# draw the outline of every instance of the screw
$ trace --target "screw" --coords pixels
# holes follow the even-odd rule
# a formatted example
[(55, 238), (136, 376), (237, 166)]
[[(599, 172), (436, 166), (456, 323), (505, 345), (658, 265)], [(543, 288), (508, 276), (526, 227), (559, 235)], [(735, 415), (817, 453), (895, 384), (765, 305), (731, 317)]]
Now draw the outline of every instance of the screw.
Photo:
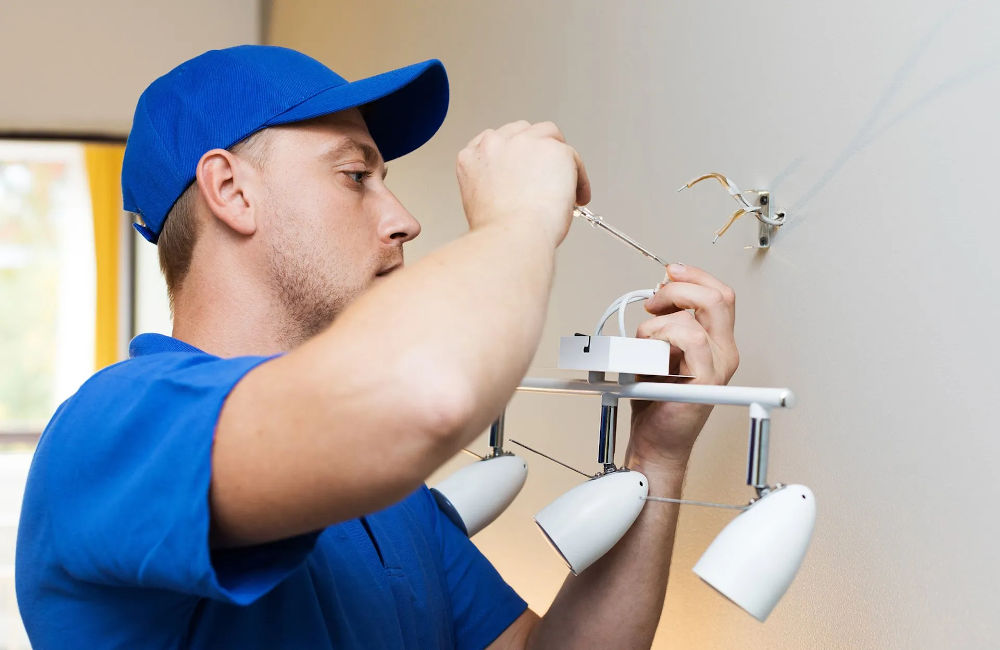
[(769, 201), (769, 197), (768, 194), (762, 194), (760, 197), (760, 204), (763, 205), (767, 205)]
[(763, 246), (767, 246), (768, 242), (768, 241), (766, 237), (761, 237), (759, 241), (760, 245)]

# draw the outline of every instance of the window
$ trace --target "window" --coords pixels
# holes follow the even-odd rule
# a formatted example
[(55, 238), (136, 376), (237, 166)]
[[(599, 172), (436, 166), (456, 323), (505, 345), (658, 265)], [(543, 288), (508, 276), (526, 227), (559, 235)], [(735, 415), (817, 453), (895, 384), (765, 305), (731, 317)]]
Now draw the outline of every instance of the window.
[(95, 343), (96, 281), (93, 218), (82, 144), (0, 141), (0, 305), (0, 369), (0, 434), (38, 434), (61, 401), (70, 395), (94, 371)]

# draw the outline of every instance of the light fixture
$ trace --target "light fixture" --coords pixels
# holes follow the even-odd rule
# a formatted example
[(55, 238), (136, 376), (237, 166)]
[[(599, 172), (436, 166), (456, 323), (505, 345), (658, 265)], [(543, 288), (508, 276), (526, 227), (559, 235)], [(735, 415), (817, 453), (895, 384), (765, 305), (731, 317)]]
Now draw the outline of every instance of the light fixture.
[(578, 575), (611, 549), (630, 528), (641, 511), (648, 493), (648, 480), (639, 472), (623, 469), (598, 476), (567, 492), (536, 514), (535, 521), (549, 542), (564, 560), (573, 574)]
[[(793, 406), (795, 396), (787, 389), (644, 382), (636, 382), (634, 374), (620, 373), (617, 382), (605, 381), (603, 372), (590, 372), (588, 381), (525, 377), (518, 390), (533, 392), (598, 395), (602, 397), (602, 417), (599, 461), (605, 463), (605, 472), (565, 494), (536, 515), (535, 520), (574, 573), (579, 574), (614, 546), (633, 524), (646, 500), (735, 508), (743, 511), (720, 532), (693, 569), (704, 581), (759, 620), (764, 621), (787, 590), (800, 567), (811, 539), (815, 518), (815, 498), (809, 488), (801, 485), (766, 485), (770, 427), (770, 409)], [(756, 489), (758, 497), (748, 506), (733, 506), (646, 495), (648, 481), (639, 473), (613, 467), (616, 404), (619, 398), (749, 406), (749, 434), (747, 484)]]
[(561, 496), (538, 513), (534, 519), (548, 541), (564, 560), (574, 575), (579, 574), (610, 550), (629, 529), (641, 511), (648, 493), (648, 479), (640, 472), (617, 468), (614, 464), (614, 455), (617, 421), (617, 396), (603, 393), (602, 402), (598, 461), (604, 465), (604, 471)]
[(815, 518), (815, 499), (810, 489), (802, 485), (777, 486), (766, 493), (725, 527), (695, 565), (693, 571), (707, 583), (760, 621), (765, 620), (789, 587), (801, 564), (811, 539)]
[(782, 597), (796, 575), (810, 543), (815, 521), (815, 499), (809, 487), (796, 485), (769, 487), (766, 480), (769, 447), (770, 413), (760, 403), (750, 403), (747, 484), (757, 491), (759, 498), (725, 527), (708, 548), (693, 569), (704, 581), (759, 620), (764, 621)]
[(491, 427), (490, 437), (491, 453), (477, 462), (460, 469), (436, 485), (431, 491), (441, 510), (462, 530), (471, 537), (491, 523), (508, 507), (523, 487), (527, 474), (527, 466), (523, 458), (503, 450), (504, 422), (506, 416), (502, 413)]
[[(720, 532), (693, 569), (703, 580), (760, 621), (765, 621), (794, 579), (810, 542), (815, 521), (815, 499), (810, 489), (802, 485), (770, 486), (766, 483), (771, 409), (792, 407), (795, 397), (789, 389), (707, 385), (679, 383), (686, 378), (668, 375), (669, 344), (662, 341), (626, 337), (623, 312), (628, 304), (648, 297), (652, 290), (626, 293), (613, 303), (601, 318), (593, 334), (561, 338), (558, 368), (588, 371), (587, 380), (525, 377), (519, 391), (601, 396), (601, 416), (598, 460), (604, 471), (592, 476), (517, 441), (511, 441), (585, 476), (588, 480), (558, 498), (535, 515), (537, 525), (574, 574), (583, 572), (618, 543), (634, 523), (647, 501), (665, 501), (683, 504), (736, 508), (743, 511)], [(756, 489), (757, 498), (746, 507), (648, 495), (648, 478), (639, 472), (614, 466), (618, 403), (621, 398), (750, 407), (747, 484)], [(523, 459), (503, 450), (504, 414), (490, 427), (491, 454), (442, 481), (432, 491), (442, 510), (471, 537), (489, 524), (512, 502), (525, 482), (527, 469)], [(620, 337), (602, 336), (603, 325), (616, 310), (619, 318)], [(638, 382), (637, 374), (671, 377), (672, 382)], [(617, 372), (617, 381), (605, 380), (606, 372)]]

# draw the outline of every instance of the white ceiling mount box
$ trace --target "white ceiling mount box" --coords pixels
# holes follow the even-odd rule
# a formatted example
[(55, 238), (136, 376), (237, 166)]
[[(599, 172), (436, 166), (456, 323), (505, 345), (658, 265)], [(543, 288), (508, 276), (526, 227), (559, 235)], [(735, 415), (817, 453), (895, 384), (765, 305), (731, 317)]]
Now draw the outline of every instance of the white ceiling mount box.
[(558, 369), (594, 371), (665, 376), (673, 376), (669, 372), (671, 347), (669, 343), (656, 339), (642, 339), (630, 337), (580, 335), (560, 337)]

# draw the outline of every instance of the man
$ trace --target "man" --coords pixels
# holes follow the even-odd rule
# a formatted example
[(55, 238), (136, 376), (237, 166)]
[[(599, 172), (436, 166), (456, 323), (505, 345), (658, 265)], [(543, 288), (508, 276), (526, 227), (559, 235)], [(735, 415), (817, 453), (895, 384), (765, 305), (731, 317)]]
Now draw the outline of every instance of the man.
[[(440, 62), (427, 62), (349, 84), (321, 64), (297, 52), (275, 47), (245, 46), (203, 54), (159, 78), (141, 96), (124, 158), (124, 207), (138, 215), (140, 233), (158, 245), (174, 311), (173, 337), (141, 335), (131, 343), (130, 359), (98, 373), (59, 409), (40, 441), (27, 487), (18, 543), (17, 588), (21, 613), (35, 648), (142, 647), (242, 648), (639, 647), (650, 645), (662, 605), (677, 514), (675, 505), (648, 507), (619, 545), (579, 577), (570, 577), (544, 618), (532, 612), (436, 506), (423, 479), (483, 430), (509, 400), (538, 343), (558, 245), (568, 230), (573, 205), (590, 200), (584, 165), (553, 124), (518, 122), (478, 134), (458, 156), (458, 175), (469, 232), (417, 263), (403, 269), (403, 247), (421, 228), (385, 186), (385, 160), (408, 153), (432, 136), (445, 116), (448, 85)], [(669, 283), (646, 306), (655, 317), (640, 326), (638, 336), (665, 338), (683, 352), (682, 369), (705, 383), (727, 382), (737, 366), (732, 290), (699, 269), (674, 265)], [(647, 474), (652, 495), (679, 496), (687, 459), (709, 407), (643, 402), (635, 406), (626, 464)]]

